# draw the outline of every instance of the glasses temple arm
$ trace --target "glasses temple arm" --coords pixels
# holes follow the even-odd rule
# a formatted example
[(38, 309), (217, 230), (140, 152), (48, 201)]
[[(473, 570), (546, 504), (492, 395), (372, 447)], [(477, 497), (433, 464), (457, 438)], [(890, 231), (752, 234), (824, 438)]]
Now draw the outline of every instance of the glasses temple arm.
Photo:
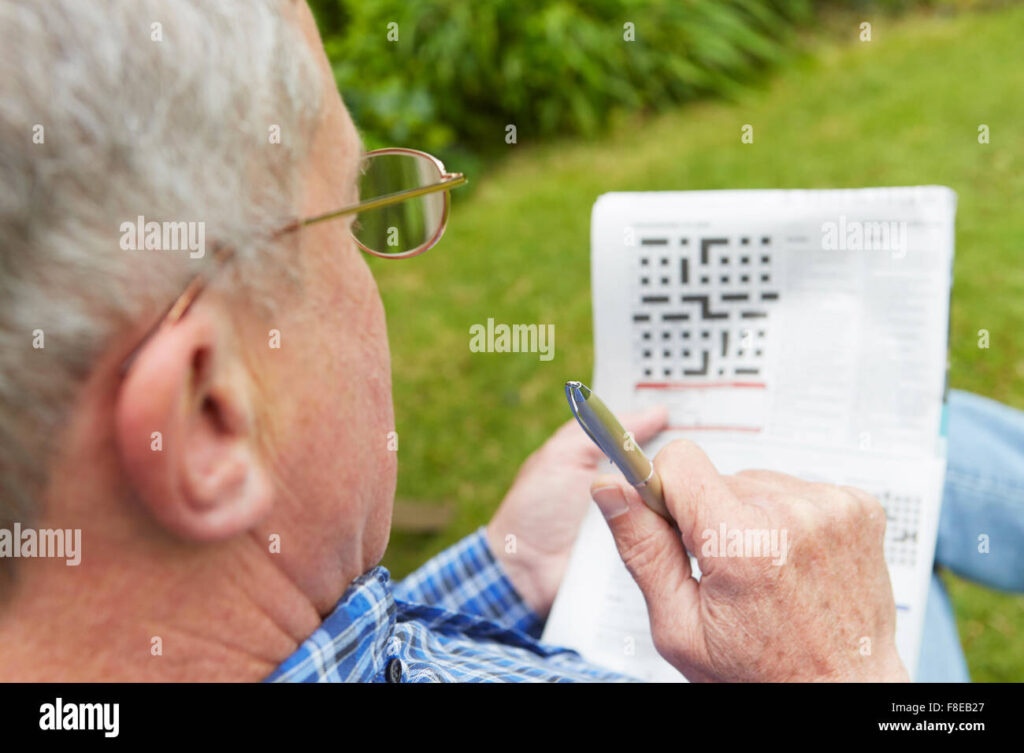
[(302, 226), (306, 226), (323, 221), (358, 212), (371, 210), (399, 203), (406, 200), (429, 194), (452, 189), (467, 182), (466, 177), (460, 173), (445, 176), (441, 182), (425, 186), (392, 193), (333, 211), (301, 220), (298, 224)]

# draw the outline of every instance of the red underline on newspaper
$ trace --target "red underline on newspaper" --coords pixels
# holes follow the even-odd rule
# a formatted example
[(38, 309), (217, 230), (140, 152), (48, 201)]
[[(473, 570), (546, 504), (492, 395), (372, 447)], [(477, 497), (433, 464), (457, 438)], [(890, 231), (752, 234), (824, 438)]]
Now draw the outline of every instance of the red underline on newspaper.
[(766, 389), (766, 383), (760, 382), (720, 382), (702, 383), (680, 382), (642, 382), (635, 385), (635, 389), (695, 389), (718, 388), (726, 387), (729, 388), (745, 388)]
[(698, 425), (690, 426), (670, 426), (666, 427), (666, 431), (717, 431), (726, 432), (730, 431), (747, 432), (752, 432), (754, 433), (762, 431), (761, 427), (730, 426)]

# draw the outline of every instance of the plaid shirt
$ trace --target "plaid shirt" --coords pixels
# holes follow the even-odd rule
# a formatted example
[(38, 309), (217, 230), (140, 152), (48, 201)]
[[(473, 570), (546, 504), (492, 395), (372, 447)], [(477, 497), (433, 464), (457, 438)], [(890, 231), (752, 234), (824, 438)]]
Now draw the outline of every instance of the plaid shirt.
[(492, 554), (482, 528), (428, 562), (395, 586), (386, 568), (376, 567), (355, 580), (320, 627), (266, 679), (278, 682), (450, 682), (497, 681), (520, 682), (627, 681), (632, 679), (586, 662), (573, 650), (541, 644), (539, 639), (543, 623), (522, 600)]

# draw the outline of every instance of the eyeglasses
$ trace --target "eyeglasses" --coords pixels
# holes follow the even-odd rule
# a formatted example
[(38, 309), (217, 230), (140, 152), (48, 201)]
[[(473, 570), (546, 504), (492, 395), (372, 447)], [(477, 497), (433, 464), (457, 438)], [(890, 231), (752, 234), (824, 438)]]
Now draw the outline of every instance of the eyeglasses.
[[(368, 151), (363, 158), (358, 195), (373, 197), (340, 209), (290, 223), (271, 234), (275, 238), (313, 224), (353, 214), (359, 214), (351, 230), (354, 241), (365, 252), (379, 257), (393, 259), (408, 258), (424, 253), (438, 243), (445, 231), (450, 207), (449, 191), (468, 182), (462, 173), (449, 173), (438, 159), (425, 152), (401, 147)], [(140, 351), (161, 328), (179, 321), (225, 263), (234, 256), (233, 250), (217, 242), (212, 250), (213, 265), (195, 277), (121, 364), (121, 374), (125, 374)]]

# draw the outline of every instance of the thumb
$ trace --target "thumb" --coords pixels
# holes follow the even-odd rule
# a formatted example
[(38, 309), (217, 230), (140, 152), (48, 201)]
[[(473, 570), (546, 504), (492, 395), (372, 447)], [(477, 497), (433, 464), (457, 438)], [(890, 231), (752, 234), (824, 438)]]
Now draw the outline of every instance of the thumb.
[(646, 506), (635, 489), (622, 478), (610, 475), (600, 475), (591, 483), (591, 495), (605, 518), (624, 563), (645, 596), (652, 625), (677, 623), (688, 615), (697, 615), (697, 583), (692, 578), (690, 562), (679, 533), (671, 524)]

